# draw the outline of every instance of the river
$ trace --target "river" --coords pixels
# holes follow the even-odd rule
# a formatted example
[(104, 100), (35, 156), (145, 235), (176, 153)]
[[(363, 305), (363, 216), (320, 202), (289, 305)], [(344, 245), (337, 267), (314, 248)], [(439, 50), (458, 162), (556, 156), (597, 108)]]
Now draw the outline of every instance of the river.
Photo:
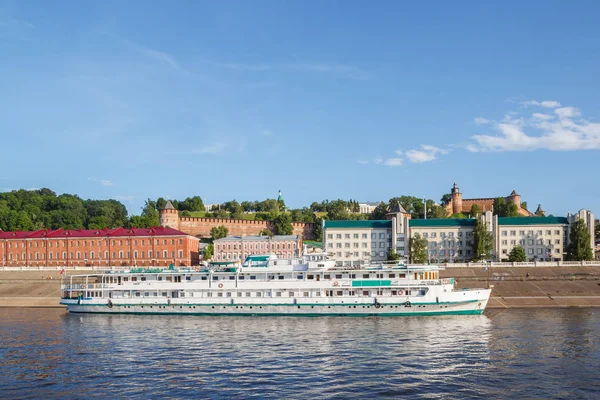
[(30, 309), (0, 308), (0, 398), (191, 398), (226, 399), (231, 398), (330, 399), (420, 398), (595, 398), (600, 392), (600, 309), (487, 310), (484, 316), (398, 317), (377, 318), (321, 317), (240, 317), (71, 315), (60, 309)]

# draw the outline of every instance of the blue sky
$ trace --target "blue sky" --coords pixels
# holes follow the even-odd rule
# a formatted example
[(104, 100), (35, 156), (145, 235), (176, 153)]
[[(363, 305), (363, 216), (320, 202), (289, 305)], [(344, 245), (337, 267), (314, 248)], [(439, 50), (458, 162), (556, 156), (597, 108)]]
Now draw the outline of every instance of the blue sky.
[(418, 2), (310, 1), (42, 2), (0, 0), (0, 123), (2, 154), (0, 190), (46, 187), (86, 198), (120, 198), (136, 214), (146, 198), (201, 196), (207, 203), (275, 198), (280, 188), (289, 207), (301, 207), (315, 200), (342, 198), (373, 202), (406, 194), (438, 199), (457, 181), (465, 198), (507, 195), (515, 188), (533, 208), (540, 202), (547, 211), (559, 216), (585, 207), (600, 215), (600, 185), (595, 181), (600, 144), (600, 29), (597, 23), (600, 3), (594, 1)]

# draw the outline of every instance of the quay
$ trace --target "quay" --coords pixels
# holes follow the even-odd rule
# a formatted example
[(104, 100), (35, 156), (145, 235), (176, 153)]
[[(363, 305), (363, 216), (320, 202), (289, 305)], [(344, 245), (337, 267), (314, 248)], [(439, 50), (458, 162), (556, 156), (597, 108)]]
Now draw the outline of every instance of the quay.
[[(492, 296), (488, 304), (487, 309), (592, 307), (600, 307), (600, 262), (593, 265), (565, 266), (515, 266), (511, 265), (473, 266), (448, 267), (440, 272), (440, 278), (452, 277), (456, 279), (456, 287), (473, 288), (493, 285)], [(61, 273), (57, 268), (47, 269), (17, 270), (0, 268), (0, 307), (31, 307), (64, 308), (59, 304)], [(81, 267), (76, 270), (70, 269), (66, 273), (92, 273), (92, 270)]]

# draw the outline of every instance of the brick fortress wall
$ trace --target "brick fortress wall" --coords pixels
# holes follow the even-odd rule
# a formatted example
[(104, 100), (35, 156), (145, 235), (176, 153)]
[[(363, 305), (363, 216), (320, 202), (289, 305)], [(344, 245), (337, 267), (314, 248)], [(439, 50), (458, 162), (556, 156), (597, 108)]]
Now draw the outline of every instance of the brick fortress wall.
[[(272, 222), (268, 221), (242, 220), (238, 219), (216, 218), (204, 218), (182, 217), (178, 219), (178, 226), (172, 226), (161, 218), (161, 224), (181, 231), (197, 237), (210, 237), (210, 230), (214, 227), (225, 226), (229, 231), (229, 235), (243, 236), (246, 235), (258, 235), (262, 230), (267, 229), (273, 231), (274, 227)], [(302, 235), (302, 239), (312, 239), (315, 226), (311, 223), (292, 223), (293, 229), (293, 234)]]

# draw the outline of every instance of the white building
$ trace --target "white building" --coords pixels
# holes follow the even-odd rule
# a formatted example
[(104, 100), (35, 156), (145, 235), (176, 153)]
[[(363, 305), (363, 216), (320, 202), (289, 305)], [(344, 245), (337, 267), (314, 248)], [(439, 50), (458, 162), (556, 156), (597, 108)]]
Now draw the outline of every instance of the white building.
[[(473, 232), (477, 219), (427, 219), (413, 220), (403, 208), (399, 205), (386, 215), (387, 220), (355, 221), (324, 221), (323, 230), (323, 241), (324, 249), (337, 264), (346, 266), (385, 261), (391, 248), (405, 260), (409, 255), (409, 238), (418, 234), (428, 240), (427, 253), (431, 262), (467, 262), (473, 260), (476, 256), (473, 249)], [(481, 216), (493, 238), (493, 247), (491, 257), (494, 261), (507, 261), (511, 251), (517, 244), (524, 248), (528, 261), (563, 261), (566, 252), (571, 224), (580, 218), (584, 221), (590, 233), (591, 241), (590, 245), (594, 250), (594, 215), (585, 209), (566, 217), (498, 217), (487, 211)]]

